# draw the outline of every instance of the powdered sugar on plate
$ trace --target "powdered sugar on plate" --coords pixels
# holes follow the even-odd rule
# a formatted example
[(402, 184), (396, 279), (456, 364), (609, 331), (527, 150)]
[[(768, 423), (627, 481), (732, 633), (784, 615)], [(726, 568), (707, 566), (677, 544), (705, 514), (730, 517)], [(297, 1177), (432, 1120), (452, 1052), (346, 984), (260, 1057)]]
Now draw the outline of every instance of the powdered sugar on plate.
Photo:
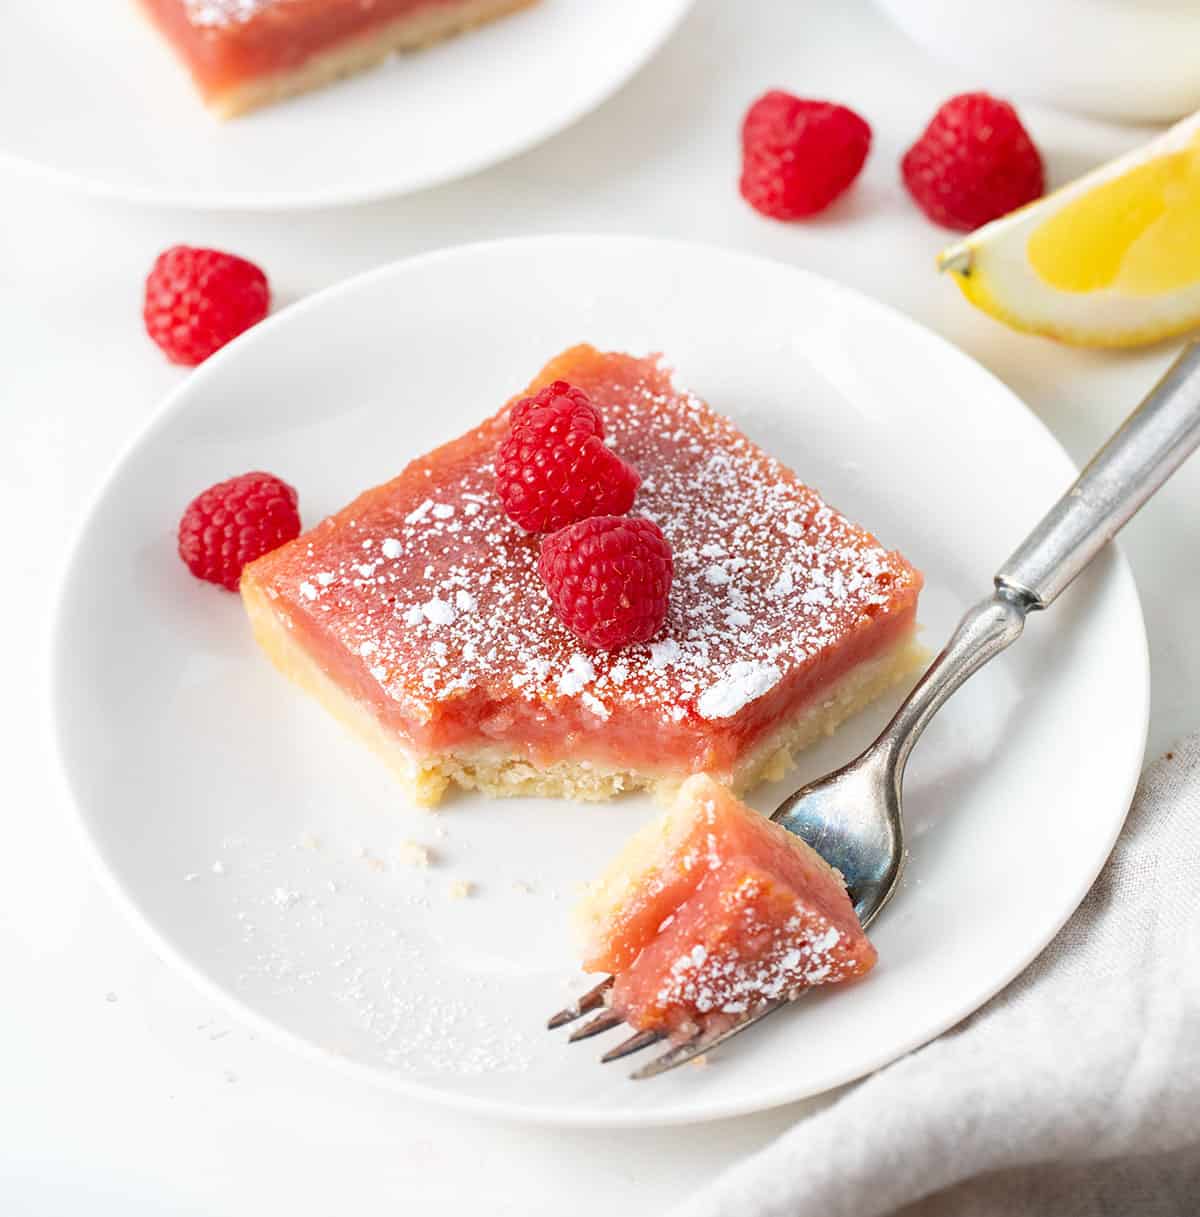
[[(467, 1076), (525, 1071), (532, 1063), (540, 1030), (536, 1020), (513, 1013), (515, 983), (502, 963), (492, 966), (485, 951), (478, 960), (460, 949), (477, 918), (488, 918), (487, 898), (471, 879), (438, 877), (428, 848), (408, 838), (393, 846), (332, 840), (321, 851), (277, 845), (251, 835), (228, 849), (238, 884), (198, 872), (188, 890), (204, 899), (203, 884), (220, 884), (211, 890), (215, 915), (228, 920), (228, 935), (241, 943), (238, 988), (265, 994), (270, 1002), (306, 1003), (317, 994), (323, 1007), (340, 1011), (341, 1037), (321, 1045), (336, 1054), (360, 1054), (364, 1049), (384, 1064), (414, 1076)], [(528, 908), (527, 918), (544, 919), (532, 887), (517, 895), (507, 886), (500, 898)], [(445, 937), (446, 922), (456, 908), (464, 924)], [(382, 865), (365, 867), (370, 858)]]

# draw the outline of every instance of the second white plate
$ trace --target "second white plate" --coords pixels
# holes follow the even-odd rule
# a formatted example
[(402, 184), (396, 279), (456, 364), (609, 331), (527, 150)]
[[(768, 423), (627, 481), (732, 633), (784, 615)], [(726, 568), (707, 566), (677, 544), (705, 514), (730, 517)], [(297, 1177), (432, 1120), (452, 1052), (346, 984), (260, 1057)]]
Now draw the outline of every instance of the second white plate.
[[(63, 761), (88, 831), (118, 894), (165, 954), (259, 1026), (386, 1087), (508, 1117), (627, 1126), (707, 1119), (785, 1103), (863, 1075), (955, 1024), (1026, 966), (1076, 907), (1106, 857), (1123, 820), (1142, 757), (1148, 698), (1146, 643), (1131, 574), (1114, 551), (950, 703), (916, 751), (906, 791), (912, 854), (904, 887), (872, 933), (882, 962), (866, 983), (810, 998), (722, 1050), (711, 1066), (633, 1084), (622, 1065), (600, 1067), (597, 1041), (573, 1047), (543, 1029), (545, 1017), (588, 982), (577, 973), (566, 924), (570, 901), (653, 808), (641, 798), (600, 806), (458, 797), (436, 816), (407, 807), (384, 768), (275, 673), (253, 646), (238, 600), (191, 579), (174, 553), (173, 529), (186, 499), (215, 479), (267, 467), (296, 484), (310, 525), (420, 452), (478, 422), (558, 350), (577, 341), (666, 354), (693, 388), (927, 573), (921, 614), (929, 643), (939, 645), (966, 603), (986, 593), (995, 567), (1072, 478), (1070, 462), (1040, 423), (994, 378), (940, 339), (862, 296), (797, 270), (708, 248), (632, 239), (537, 239), (461, 249), (391, 266), (286, 310), (245, 335), (191, 376), (118, 466), (90, 515), (69, 569), (57, 632), (55, 697)], [(814, 776), (852, 755), (882, 725), (893, 698), (805, 757), (796, 779)], [(416, 871), (398, 856), (406, 838), (431, 846), (438, 864)], [(791, 783), (756, 791), (757, 806), (771, 809)], [(452, 899), (456, 879), (478, 885), (472, 899)]]
[(181, 65), (139, 11), (138, 0), (42, 0), (7, 6), (5, 36), (0, 42), (0, 159), (91, 191), (148, 203), (217, 208), (270, 209), (329, 206), (415, 190), (465, 175), (531, 147), (596, 107), (640, 67), (670, 34), (693, 0), (550, 0), (417, 54), (401, 56), (368, 73), (243, 118), (222, 122), (205, 111)]

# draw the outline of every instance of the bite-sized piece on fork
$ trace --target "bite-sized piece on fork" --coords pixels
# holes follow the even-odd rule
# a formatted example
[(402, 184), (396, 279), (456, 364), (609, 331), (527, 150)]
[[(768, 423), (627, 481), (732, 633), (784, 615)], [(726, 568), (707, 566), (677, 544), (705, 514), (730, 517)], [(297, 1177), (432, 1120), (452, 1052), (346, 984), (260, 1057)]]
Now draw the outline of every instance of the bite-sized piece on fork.
[(713, 1032), (768, 1001), (783, 999), (806, 987), (854, 978), (869, 972), (877, 956), (859, 924), (840, 875), (800, 838), (751, 809), (706, 775), (696, 775), (684, 783), (672, 807), (637, 833), (581, 903), (577, 914), (588, 970), (612, 972), (616, 980), (605, 996), (608, 1009), (581, 1031), (601, 1030), (620, 1021), (645, 1034), (643, 1043), (667, 1034), (680, 1039)]

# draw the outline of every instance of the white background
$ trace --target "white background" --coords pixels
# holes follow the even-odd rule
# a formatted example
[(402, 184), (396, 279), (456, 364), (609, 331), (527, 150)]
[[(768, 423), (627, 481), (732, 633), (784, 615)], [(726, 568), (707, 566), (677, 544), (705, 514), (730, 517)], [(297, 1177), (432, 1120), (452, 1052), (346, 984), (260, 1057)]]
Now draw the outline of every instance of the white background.
[[(655, 1213), (798, 1118), (799, 1108), (679, 1131), (563, 1132), (473, 1120), (364, 1088), (244, 1032), (161, 964), (126, 925), (95, 880), (56, 778), (45, 717), (47, 626), (61, 563), (82, 511), (116, 454), (185, 371), (169, 366), (141, 333), (140, 283), (158, 250), (178, 241), (229, 248), (258, 260), (270, 273), (280, 306), (354, 273), (404, 255), (469, 240), (550, 231), (624, 231), (692, 238), (770, 255), (838, 278), (892, 303), (949, 337), (1003, 378), (1047, 421), (1077, 459), (1084, 459), (1118, 423), (1174, 352), (1169, 345), (1134, 354), (1080, 352), (1012, 333), (971, 310), (931, 266), (945, 236), (917, 214), (898, 184), (897, 158), (946, 95), (983, 84), (925, 59), (864, 4), (702, 0), (669, 47), (614, 100), (551, 143), (504, 166), (428, 193), (360, 208), (282, 216), (161, 212), (79, 197), (19, 176), (0, 179), (0, 535), (7, 690), (0, 700), (4, 827), (0, 861), (0, 1078), (0, 1213), (9, 1214), (192, 1214), (543, 1214)], [(736, 196), (737, 126), (749, 100), (772, 85), (853, 104), (875, 127), (873, 154), (853, 194), (820, 220), (778, 226), (753, 214)], [(1200, 463), (1193, 463), (1129, 526), (1125, 541), (1145, 603), (1153, 663), (1152, 752), (1195, 726), (1200, 646), (1194, 639), (1200, 572), (1194, 505), (1200, 500)], [(1022, 106), (1056, 184), (1146, 138), (1147, 134)]]

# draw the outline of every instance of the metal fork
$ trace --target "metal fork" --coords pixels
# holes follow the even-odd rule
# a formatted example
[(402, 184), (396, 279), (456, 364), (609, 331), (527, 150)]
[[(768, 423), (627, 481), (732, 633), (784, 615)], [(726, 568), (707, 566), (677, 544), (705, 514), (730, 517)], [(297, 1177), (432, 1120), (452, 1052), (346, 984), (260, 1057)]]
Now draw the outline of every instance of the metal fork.
[[(1200, 342), (1191, 344), (996, 574), (993, 593), (967, 611), (952, 636), (875, 742), (853, 761), (787, 798), (770, 818), (805, 840), (843, 874), (859, 920), (866, 929), (896, 892), (906, 855), (901, 804), (903, 778), (911, 750), (937, 711), (967, 679), (1022, 635), (1027, 613), (1049, 607), (1112, 538), (1200, 444)], [(804, 992), (800, 990), (789, 998), (763, 1003), (730, 1025), (680, 1042), (631, 1075), (636, 1079), (650, 1078), (688, 1062), (742, 1032)], [(606, 1005), (611, 976), (548, 1021), (552, 1030), (596, 1009), (601, 1012), (569, 1037), (573, 1043), (616, 1027), (623, 1020)], [(663, 1033), (642, 1030), (604, 1054), (603, 1062), (618, 1059), (663, 1039)]]

